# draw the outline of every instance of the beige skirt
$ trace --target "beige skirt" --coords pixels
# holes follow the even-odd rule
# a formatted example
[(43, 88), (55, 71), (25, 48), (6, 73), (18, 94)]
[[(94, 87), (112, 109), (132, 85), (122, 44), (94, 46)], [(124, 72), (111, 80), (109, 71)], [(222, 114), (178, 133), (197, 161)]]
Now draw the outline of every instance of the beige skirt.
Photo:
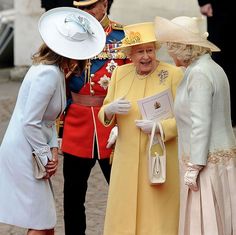
[(186, 168), (183, 161), (180, 162), (180, 180), (181, 184), (180, 195), (180, 212), (179, 235), (236, 235), (236, 155), (226, 156), (218, 158), (211, 158), (207, 165), (203, 169), (200, 173), (198, 179), (199, 191), (196, 192), (192, 191), (184, 184), (183, 179)]

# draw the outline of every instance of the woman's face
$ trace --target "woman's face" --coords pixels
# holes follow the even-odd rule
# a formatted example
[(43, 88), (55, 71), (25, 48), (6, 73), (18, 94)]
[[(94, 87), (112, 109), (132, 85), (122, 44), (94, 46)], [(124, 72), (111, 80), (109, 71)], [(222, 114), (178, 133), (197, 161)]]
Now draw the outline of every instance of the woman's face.
[(182, 61), (178, 59), (176, 55), (173, 53), (168, 51), (168, 53), (170, 56), (170, 58), (171, 56), (176, 66), (179, 67), (183, 66), (183, 65)]
[(140, 45), (133, 46), (131, 49), (130, 56), (130, 58), (134, 64), (136, 68), (137, 73), (140, 74), (144, 75), (149, 73), (153, 71), (156, 67), (157, 63), (156, 58), (156, 47), (154, 42), (150, 42), (152, 43), (148, 43)]

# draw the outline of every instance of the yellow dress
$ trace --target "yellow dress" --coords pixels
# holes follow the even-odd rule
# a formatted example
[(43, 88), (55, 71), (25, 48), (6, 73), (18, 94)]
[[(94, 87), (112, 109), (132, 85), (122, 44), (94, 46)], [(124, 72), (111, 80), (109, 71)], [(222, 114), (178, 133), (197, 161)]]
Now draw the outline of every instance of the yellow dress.
[[(115, 148), (109, 190), (104, 229), (104, 235), (177, 235), (178, 231), (179, 209), (179, 179), (177, 149), (177, 144), (176, 137), (177, 133), (175, 119), (168, 119), (161, 122), (164, 131), (167, 154), (167, 180), (164, 184), (157, 186), (151, 186), (148, 181), (147, 164), (147, 155), (148, 135), (142, 132), (135, 124), (135, 119), (142, 119), (137, 104), (137, 100), (145, 97), (150, 96), (169, 88), (171, 89), (173, 97), (175, 97), (176, 88), (183, 76), (181, 69), (166, 63), (160, 62), (155, 71), (147, 77), (137, 77), (134, 65), (130, 64), (117, 67), (113, 73), (107, 96), (99, 113), (99, 119), (106, 125), (110, 125), (113, 121), (117, 124), (119, 133)], [(104, 116), (104, 107), (111, 102), (120, 97), (124, 97), (131, 102), (132, 107), (127, 115), (116, 115), (110, 124), (106, 124)]]

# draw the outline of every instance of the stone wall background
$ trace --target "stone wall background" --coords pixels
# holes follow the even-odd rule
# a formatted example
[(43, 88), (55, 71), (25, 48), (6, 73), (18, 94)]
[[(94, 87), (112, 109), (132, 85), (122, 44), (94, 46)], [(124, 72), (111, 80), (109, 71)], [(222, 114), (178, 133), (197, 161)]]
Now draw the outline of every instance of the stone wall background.
[(13, 8), (13, 0), (0, 0), (0, 11), (3, 10)]
[[(171, 19), (176, 16), (183, 15), (192, 16), (196, 16), (202, 19), (204, 29), (205, 27), (205, 19), (201, 17), (197, 3), (197, 0), (144, 0), (114, 0), (113, 4), (111, 8), (110, 18), (124, 24), (130, 24), (147, 21), (153, 21), (156, 15), (161, 16)], [(40, 6), (41, 4), (40, 0), (0, 0), (0, 10), (15, 7), (16, 13), (15, 17), (14, 38), (14, 64), (17, 68), (31, 65), (31, 56), (38, 48), (42, 42), (37, 27), (38, 19), (44, 11)], [(170, 60), (163, 49), (159, 53), (161, 59)]]

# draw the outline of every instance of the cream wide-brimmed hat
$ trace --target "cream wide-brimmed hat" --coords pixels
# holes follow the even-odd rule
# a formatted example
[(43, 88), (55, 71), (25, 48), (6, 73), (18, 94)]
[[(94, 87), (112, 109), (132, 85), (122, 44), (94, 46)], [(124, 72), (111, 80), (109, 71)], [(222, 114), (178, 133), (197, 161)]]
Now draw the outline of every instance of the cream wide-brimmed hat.
[(215, 45), (209, 41), (207, 39), (208, 34), (207, 32), (203, 33), (200, 32), (200, 28), (198, 23), (198, 19), (196, 17), (180, 16), (170, 20), (158, 16), (156, 17), (155, 18), (155, 26), (156, 38), (157, 36), (159, 42), (172, 42), (193, 45), (195, 45), (203, 47), (208, 48), (213, 52), (220, 51), (220, 49)]
[(140, 23), (129, 25), (124, 26), (123, 31), (124, 29), (125, 35), (124, 39), (122, 39), (122, 43), (121, 46), (116, 48), (117, 49), (123, 49), (125, 50), (133, 46), (153, 42), (157, 42), (156, 35), (155, 37), (154, 23), (152, 22), (143, 22), (145, 23)]
[(99, 1), (100, 0), (79, 0), (77, 1), (73, 1), (73, 5), (77, 7), (79, 7), (88, 6), (93, 4)]
[(101, 25), (96, 19), (96, 18), (85, 12), (81, 10), (71, 7), (59, 7), (50, 10), (44, 13), (41, 17), (38, 24), (38, 28), (41, 36), (43, 40), (49, 48), (58, 54), (65, 57), (73, 59), (86, 59), (94, 57), (102, 51), (105, 45), (106, 37), (104, 30)]

